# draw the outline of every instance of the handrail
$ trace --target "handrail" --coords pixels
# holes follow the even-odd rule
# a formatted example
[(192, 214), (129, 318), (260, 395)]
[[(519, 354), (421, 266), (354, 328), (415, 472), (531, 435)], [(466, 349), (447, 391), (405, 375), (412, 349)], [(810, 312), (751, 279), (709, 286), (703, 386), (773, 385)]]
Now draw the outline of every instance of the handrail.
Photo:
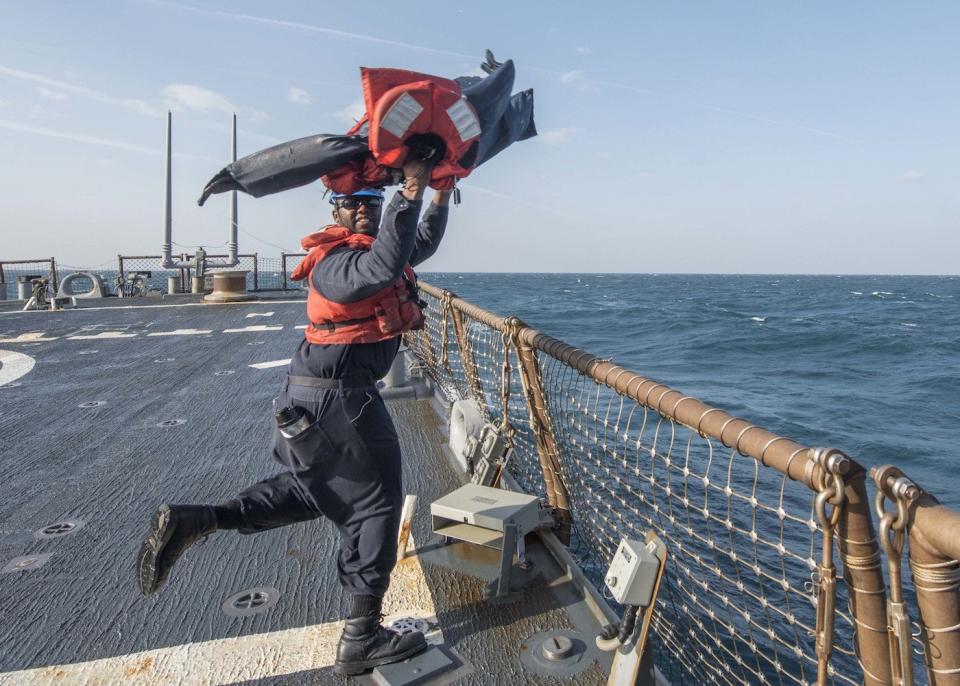
[[(452, 311), (469, 394), (481, 390), (465, 325), (458, 319), (465, 316), (513, 339), (518, 353), (524, 349), (538, 352), (675, 423), (731, 449), (806, 485), (821, 500), (828, 497), (834, 512), (824, 515), (824, 565), (819, 572), (821, 597), (818, 602), (817, 645), (819, 664), (818, 684), (828, 681), (833, 622), (822, 614), (832, 611), (832, 563), (827, 553), (835, 546), (840, 554), (858, 656), (865, 684), (913, 684), (910, 665), (913, 648), (909, 631), (900, 627), (897, 639), (891, 638), (893, 616), (888, 614), (887, 589), (881, 567), (882, 557), (866, 485), (866, 471), (862, 465), (837, 450), (815, 449), (769, 431), (665, 385), (522, 324), (517, 318), (497, 315), (460, 298), (451, 292), (421, 281), (422, 291)], [(911, 500), (909, 526), (910, 560), (930, 684), (960, 685), (960, 556), (960, 514), (942, 505), (927, 493)], [(551, 505), (558, 492), (566, 493), (562, 465), (557, 465), (547, 442), (538, 435), (536, 444)], [(532, 397), (542, 406), (551, 402), (542, 388), (526, 395), (532, 430), (543, 431), (543, 408), (533, 408)], [(427, 335), (422, 341), (427, 365), (434, 363), (433, 343)], [(842, 486), (842, 497), (829, 485), (832, 479)], [(536, 357), (525, 364), (536, 365)]]

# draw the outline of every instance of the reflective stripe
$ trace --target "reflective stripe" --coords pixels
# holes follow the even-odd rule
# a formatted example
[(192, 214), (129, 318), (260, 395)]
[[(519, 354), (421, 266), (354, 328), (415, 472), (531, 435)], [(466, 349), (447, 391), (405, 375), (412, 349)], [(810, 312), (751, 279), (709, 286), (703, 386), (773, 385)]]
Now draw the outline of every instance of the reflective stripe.
[(445, 111), (457, 129), (462, 141), (465, 142), (480, 135), (481, 129), (479, 121), (476, 114), (465, 98), (466, 97), (462, 97)]
[(425, 108), (412, 96), (405, 92), (396, 100), (380, 123), (381, 127), (398, 138), (403, 138), (413, 122)]

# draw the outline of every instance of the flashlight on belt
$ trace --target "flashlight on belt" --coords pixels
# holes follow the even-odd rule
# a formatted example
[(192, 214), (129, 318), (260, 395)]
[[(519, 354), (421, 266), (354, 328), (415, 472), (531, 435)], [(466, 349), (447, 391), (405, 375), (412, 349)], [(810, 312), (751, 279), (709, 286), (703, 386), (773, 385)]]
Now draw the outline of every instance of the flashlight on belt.
[(275, 417), (278, 427), (282, 435), (289, 439), (293, 439), (299, 436), (313, 425), (314, 419), (312, 415), (302, 408), (289, 406), (282, 408), (276, 412)]

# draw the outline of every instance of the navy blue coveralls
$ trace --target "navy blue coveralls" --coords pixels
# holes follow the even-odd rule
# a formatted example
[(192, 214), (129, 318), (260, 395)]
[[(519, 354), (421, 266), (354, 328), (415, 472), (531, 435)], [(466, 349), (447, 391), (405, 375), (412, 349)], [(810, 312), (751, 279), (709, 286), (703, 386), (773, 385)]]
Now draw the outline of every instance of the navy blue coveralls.
[[(326, 515), (340, 531), (339, 579), (347, 593), (383, 597), (388, 586), (390, 574), (396, 562), (396, 542), (403, 497), (400, 447), (396, 430), (375, 384), (388, 373), (399, 348), (400, 337), (368, 344), (332, 345), (311, 344), (304, 338), (293, 357), (275, 407), (300, 406), (318, 419), (312, 427), (292, 440), (273, 429), (273, 458), (288, 469), (243, 491), (238, 497), (244, 525), (240, 533), (254, 533)], [(421, 203), (409, 201), (398, 192), (385, 208), (379, 232), (369, 251), (343, 247), (333, 251), (315, 266), (310, 276), (313, 286), (328, 299), (342, 304), (369, 297), (397, 281), (406, 262), (415, 266), (434, 254), (445, 230), (448, 208), (431, 203), (418, 225)], [(293, 383), (290, 377), (308, 377), (338, 380), (338, 388), (324, 389)]]

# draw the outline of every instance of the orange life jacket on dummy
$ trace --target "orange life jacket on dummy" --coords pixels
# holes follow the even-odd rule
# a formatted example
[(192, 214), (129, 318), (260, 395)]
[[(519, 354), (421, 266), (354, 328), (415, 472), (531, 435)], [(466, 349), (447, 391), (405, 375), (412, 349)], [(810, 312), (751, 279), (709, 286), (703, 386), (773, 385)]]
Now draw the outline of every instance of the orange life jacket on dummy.
[(474, 108), (462, 94), (460, 85), (452, 80), (410, 71), (386, 68), (360, 68), (366, 114), (347, 134), (366, 133), (369, 138), (369, 148), (378, 166), (396, 169), (402, 168), (410, 149), (404, 142), (414, 134), (434, 134), (444, 141), (445, 153), (432, 170), (430, 186), (438, 190), (451, 190), (457, 179), (467, 177), (474, 167), (481, 133), (480, 121)]
[[(411, 266), (407, 263), (399, 280), (372, 296), (353, 302), (344, 304), (331, 301), (321, 295), (310, 280), (307, 301), (307, 314), (310, 323), (305, 331), (305, 338), (312, 344), (340, 344), (371, 343), (391, 339), (407, 331), (423, 329), (425, 321), (416, 286), (416, 276)], [(355, 249), (369, 250), (375, 239), (369, 235), (353, 233), (343, 226), (332, 225), (301, 239), (301, 246), (309, 252), (292, 273), (291, 278), (298, 281), (309, 277), (315, 265), (333, 250), (345, 246)]]

